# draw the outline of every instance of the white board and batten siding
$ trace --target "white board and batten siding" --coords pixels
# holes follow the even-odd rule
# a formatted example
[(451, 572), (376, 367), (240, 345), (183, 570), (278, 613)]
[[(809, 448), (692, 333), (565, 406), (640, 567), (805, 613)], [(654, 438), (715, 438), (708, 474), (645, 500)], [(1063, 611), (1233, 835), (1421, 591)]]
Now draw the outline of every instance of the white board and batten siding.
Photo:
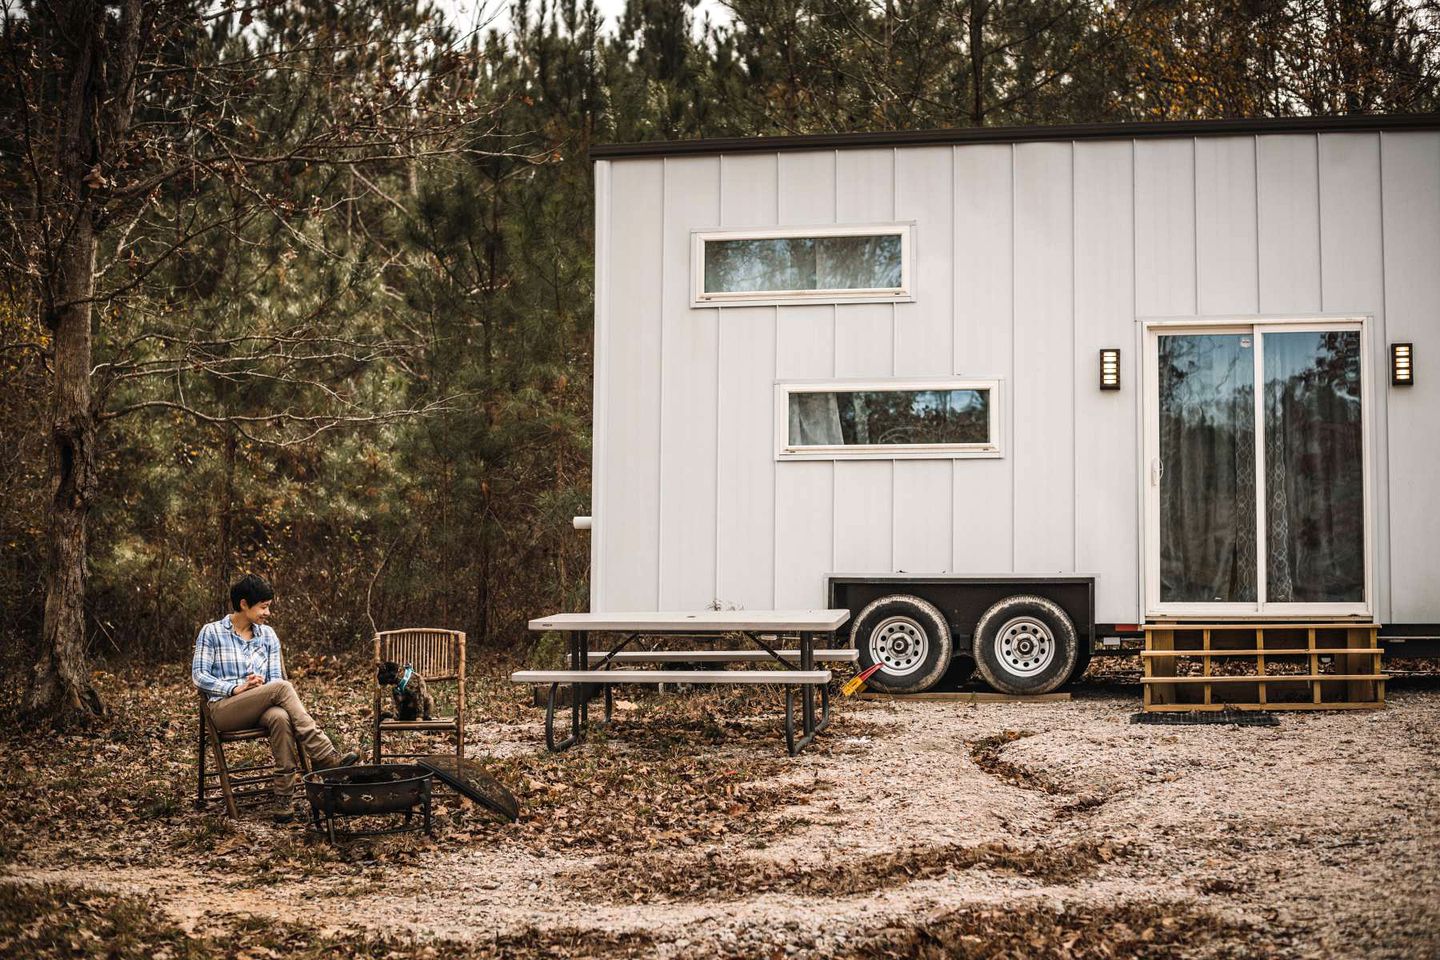
[[(1380, 622), (1440, 623), (1440, 508), (1440, 241), (1440, 130), (1099, 139), (670, 155), (596, 161), (596, 362), (591, 611), (729, 608), (756, 610), (823, 607), (828, 573), (1095, 575), (1098, 622), (1143, 621), (1143, 512), (1141, 507), (1142, 321), (1159, 318), (1365, 315), (1370, 318), (1372, 602)], [(950, 377), (999, 381), (1001, 456), (992, 459), (776, 460), (776, 382), (812, 379), (914, 379)], [(913, 301), (891, 303), (691, 307), (690, 236), (694, 230), (892, 222), (914, 224)], [(1416, 342), (1416, 385), (1390, 388), (1389, 343)], [(1122, 390), (1098, 390), (1098, 351), (1120, 347)]]

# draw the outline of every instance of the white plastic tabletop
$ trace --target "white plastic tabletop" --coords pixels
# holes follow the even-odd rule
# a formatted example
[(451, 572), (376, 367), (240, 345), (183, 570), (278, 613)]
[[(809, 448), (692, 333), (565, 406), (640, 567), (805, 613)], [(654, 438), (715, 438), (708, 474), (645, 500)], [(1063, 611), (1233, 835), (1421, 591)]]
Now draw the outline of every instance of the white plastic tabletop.
[(528, 628), (533, 631), (631, 631), (643, 633), (682, 632), (769, 631), (832, 632), (849, 620), (850, 612), (844, 609), (761, 611), (725, 610), (662, 612), (561, 613), (531, 620)]

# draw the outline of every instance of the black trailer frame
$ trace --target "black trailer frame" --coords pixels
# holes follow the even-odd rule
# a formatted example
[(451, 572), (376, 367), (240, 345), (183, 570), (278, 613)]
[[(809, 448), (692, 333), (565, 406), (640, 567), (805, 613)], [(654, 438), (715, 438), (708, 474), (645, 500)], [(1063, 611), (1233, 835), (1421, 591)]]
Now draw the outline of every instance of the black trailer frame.
[(1090, 653), (1097, 653), (1093, 576), (965, 575), (916, 575), (900, 574), (827, 575), (827, 605), (833, 609), (850, 609), (851, 630), (860, 611), (876, 599), (897, 593), (917, 596), (936, 606), (947, 619), (958, 655), (968, 655), (976, 624), (987, 609), (999, 600), (1018, 594), (1038, 595), (1059, 605), (1070, 618), (1084, 647), (1079, 654), (1087, 660)]

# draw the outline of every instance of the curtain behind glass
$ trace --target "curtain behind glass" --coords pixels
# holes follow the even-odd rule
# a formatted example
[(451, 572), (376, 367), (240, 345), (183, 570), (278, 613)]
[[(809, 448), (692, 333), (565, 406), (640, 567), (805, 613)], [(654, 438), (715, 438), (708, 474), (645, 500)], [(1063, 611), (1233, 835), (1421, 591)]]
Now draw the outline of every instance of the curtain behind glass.
[(1159, 338), (1159, 405), (1160, 453), (1163, 469), (1160, 485), (1160, 598), (1162, 602), (1254, 602), (1257, 598), (1254, 420), (1254, 360), (1251, 335), (1221, 334), (1217, 335), (1166, 335)]
[(1362, 602), (1364, 598), (1364, 523), (1360, 340), (1359, 331), (1265, 333), (1264, 348), (1267, 527), (1267, 602)]
[(789, 395), (788, 422), (789, 446), (841, 445), (842, 439), (840, 416), (836, 393), (796, 392)]
[(968, 388), (953, 390), (796, 392), (790, 394), (788, 446), (979, 444), (989, 443), (989, 390)]
[(897, 233), (866, 236), (805, 237), (711, 240), (704, 245), (704, 290), (708, 293), (775, 292), (814, 290), (881, 289), (899, 288), (902, 278), (902, 239)]

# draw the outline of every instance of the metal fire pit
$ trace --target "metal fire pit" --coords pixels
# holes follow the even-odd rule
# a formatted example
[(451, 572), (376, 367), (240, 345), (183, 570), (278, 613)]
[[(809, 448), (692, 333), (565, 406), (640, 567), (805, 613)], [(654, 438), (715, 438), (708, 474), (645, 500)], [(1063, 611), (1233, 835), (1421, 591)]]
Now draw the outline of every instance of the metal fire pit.
[[(431, 835), (431, 791), (433, 772), (415, 764), (386, 764), (337, 767), (319, 770), (305, 775), (303, 779), (314, 828), (327, 834), (332, 843), (341, 838), (381, 835), (421, 829), (413, 823), (417, 807), (423, 813), (423, 830)], [(403, 813), (404, 821), (393, 827), (370, 830), (340, 830), (335, 826), (338, 818)]]

